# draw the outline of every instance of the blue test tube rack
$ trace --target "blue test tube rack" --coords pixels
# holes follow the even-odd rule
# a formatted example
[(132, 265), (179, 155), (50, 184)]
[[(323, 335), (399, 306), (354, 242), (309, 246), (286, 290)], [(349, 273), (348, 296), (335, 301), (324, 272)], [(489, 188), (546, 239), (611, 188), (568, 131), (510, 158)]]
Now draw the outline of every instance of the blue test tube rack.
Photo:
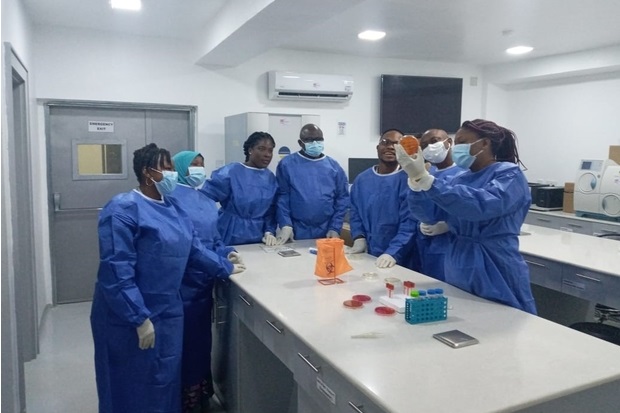
[(418, 324), (428, 322), (447, 320), (447, 297), (443, 296), (443, 291), (438, 293), (437, 290), (428, 290), (425, 294), (421, 294), (421, 291), (412, 291), (412, 297), (407, 297), (405, 305), (405, 320), (410, 324)]

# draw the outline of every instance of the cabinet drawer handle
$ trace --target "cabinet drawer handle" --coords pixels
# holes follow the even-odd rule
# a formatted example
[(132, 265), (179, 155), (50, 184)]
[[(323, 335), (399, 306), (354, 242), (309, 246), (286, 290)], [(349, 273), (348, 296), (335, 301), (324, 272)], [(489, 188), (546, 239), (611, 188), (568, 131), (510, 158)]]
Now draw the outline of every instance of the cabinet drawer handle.
[(602, 280), (593, 277), (587, 276), (582, 274), (576, 273), (576, 276), (581, 278), (596, 282), (600, 283), (601, 281)]
[(238, 295), (238, 296), (246, 305), (251, 307), (252, 305), (246, 298), (241, 295)]
[(283, 334), (283, 330), (280, 329), (274, 324), (270, 321), (269, 320), (265, 320), (267, 324), (271, 327), (279, 334)]
[(573, 223), (569, 223), (566, 225), (573, 227), (579, 228), (583, 228), (583, 226), (578, 224)]
[(531, 261), (527, 260), (524, 261), (528, 264), (529, 264), (540, 267), (545, 268), (547, 268), (546, 265)]
[(360, 413), (364, 413), (363, 410), (361, 410), (363, 407), (363, 405), (355, 405), (353, 402), (349, 401), (348, 404), (355, 412)]
[(548, 219), (537, 218), (538, 221), (547, 222), (552, 222), (550, 221), (552, 220)]
[(316, 366), (311, 363), (307, 358), (309, 356), (305, 356), (298, 352), (297, 354), (315, 373), (319, 373), (320, 366)]

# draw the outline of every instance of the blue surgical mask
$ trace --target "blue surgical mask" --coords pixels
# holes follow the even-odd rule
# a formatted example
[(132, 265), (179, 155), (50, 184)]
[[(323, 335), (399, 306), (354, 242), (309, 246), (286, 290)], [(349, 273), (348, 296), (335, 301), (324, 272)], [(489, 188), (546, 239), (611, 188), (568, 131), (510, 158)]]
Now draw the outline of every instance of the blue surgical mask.
[(173, 192), (176, 187), (178, 180), (178, 173), (175, 171), (166, 171), (168, 170), (161, 171), (151, 168), (156, 171), (161, 173), (163, 177), (161, 181), (157, 181), (153, 180), (153, 181), (158, 192), (163, 196), (167, 195)]
[(204, 167), (194, 166), (190, 166), (188, 169), (188, 174), (185, 178), (189, 185), (195, 188), (199, 187), (206, 179), (206, 172)]
[(311, 141), (313, 142), (308, 142), (304, 143), (305, 148), (304, 150), (309, 156), (313, 157), (317, 157), (321, 155), (324, 149), (324, 142), (322, 141)]
[(476, 159), (477, 155), (483, 151), (481, 150), (475, 155), (470, 155), (470, 149), (472, 145), (482, 140), (482, 138), (472, 143), (462, 144), (457, 144), (453, 146), (452, 151), (452, 157), (455, 163), (462, 168), (469, 169)]

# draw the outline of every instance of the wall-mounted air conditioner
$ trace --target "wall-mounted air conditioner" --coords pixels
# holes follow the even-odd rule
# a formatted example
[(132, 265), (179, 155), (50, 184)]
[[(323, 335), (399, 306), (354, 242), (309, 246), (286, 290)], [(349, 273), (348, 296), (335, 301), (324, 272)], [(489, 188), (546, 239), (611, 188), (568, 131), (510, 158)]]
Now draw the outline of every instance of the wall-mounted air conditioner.
[(350, 100), (353, 93), (353, 86), (354, 82), (352, 76), (339, 75), (317, 74), (300, 73), (283, 71), (270, 71), (268, 74), (269, 99), (276, 100), (300, 100), (323, 101), (342, 102)]

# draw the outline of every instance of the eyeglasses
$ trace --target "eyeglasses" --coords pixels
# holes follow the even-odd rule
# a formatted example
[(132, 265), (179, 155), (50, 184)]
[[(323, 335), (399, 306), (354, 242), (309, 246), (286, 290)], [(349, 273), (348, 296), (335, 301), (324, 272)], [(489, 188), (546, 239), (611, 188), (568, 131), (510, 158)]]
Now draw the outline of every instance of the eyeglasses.
[(399, 143), (399, 141), (393, 141), (383, 138), (381, 140), (380, 138), (379, 144), (382, 146), (392, 146)]
[(305, 138), (300, 138), (301, 141), (305, 143), (308, 143), (318, 141), (324, 141), (324, 138), (322, 137), (307, 137)]

